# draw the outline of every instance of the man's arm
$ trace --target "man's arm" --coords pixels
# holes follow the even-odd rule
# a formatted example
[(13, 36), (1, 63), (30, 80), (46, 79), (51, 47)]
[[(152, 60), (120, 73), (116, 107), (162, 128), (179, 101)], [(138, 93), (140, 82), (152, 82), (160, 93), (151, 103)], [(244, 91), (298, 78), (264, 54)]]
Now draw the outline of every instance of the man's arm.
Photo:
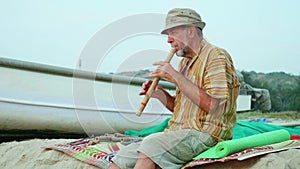
[(153, 65), (157, 65), (158, 69), (150, 74), (150, 77), (159, 77), (164, 79), (170, 82), (175, 84), (184, 95), (191, 99), (191, 101), (197, 105), (202, 109), (207, 112), (211, 112), (212, 111), (217, 107), (219, 103), (219, 99), (213, 98), (207, 94), (205, 90), (200, 88), (194, 84), (189, 80), (182, 74), (175, 70), (169, 63), (163, 62), (157, 62)]
[(191, 101), (202, 109), (207, 112), (211, 112), (212, 111), (216, 108), (219, 103), (219, 100), (208, 95), (204, 89), (200, 88), (194, 84), (180, 73), (178, 72), (174, 72), (174, 75), (172, 75), (174, 78), (176, 86), (177, 86), (182, 93), (190, 99), (191, 99)]

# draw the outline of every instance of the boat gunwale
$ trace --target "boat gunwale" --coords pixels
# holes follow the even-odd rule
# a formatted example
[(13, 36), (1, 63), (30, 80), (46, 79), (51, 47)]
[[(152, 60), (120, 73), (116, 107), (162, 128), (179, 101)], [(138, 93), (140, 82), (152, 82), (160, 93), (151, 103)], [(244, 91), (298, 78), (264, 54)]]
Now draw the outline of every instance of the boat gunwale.
[[(92, 80), (98, 81), (124, 84), (140, 86), (148, 79), (139, 77), (134, 77), (124, 76), (113, 74), (109, 74), (93, 72), (84, 70), (67, 68), (66, 67), (62, 67), (27, 61), (23, 61), (9, 58), (0, 57), (0, 66), (8, 68), (24, 70), (29, 71), (49, 74), (54, 75), (63, 76), (67, 77), (83, 79)], [(171, 90), (175, 90), (175, 85), (171, 83), (164, 81), (160, 81), (159, 84), (160, 85), (165, 88)]]

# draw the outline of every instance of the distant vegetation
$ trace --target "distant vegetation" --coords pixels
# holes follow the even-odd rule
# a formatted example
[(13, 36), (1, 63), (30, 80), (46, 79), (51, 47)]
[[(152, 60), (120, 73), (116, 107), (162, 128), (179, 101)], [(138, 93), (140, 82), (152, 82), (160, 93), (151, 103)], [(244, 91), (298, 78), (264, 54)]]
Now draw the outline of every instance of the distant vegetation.
[(298, 113), (295, 111), (291, 111), (273, 112), (268, 113), (264, 112), (264, 113), (260, 111), (248, 111), (250, 112), (242, 113), (237, 113), (237, 119), (240, 120), (248, 121), (251, 120), (260, 120), (260, 118), (266, 119), (271, 121), (276, 120), (292, 121), (296, 121), (300, 119), (300, 113)]
[[(259, 73), (252, 71), (249, 72), (245, 71), (241, 71), (243, 76), (244, 82), (256, 88), (268, 89), (270, 94), (271, 102), (271, 112), (295, 111), (300, 112), (300, 76), (291, 75), (283, 72), (263, 73)], [(117, 74), (126, 76), (147, 78), (151, 70), (142, 70), (138, 71), (127, 72), (117, 73)]]
[(151, 71), (147, 69), (143, 69), (145, 70), (134, 71), (130, 71), (126, 72), (115, 73), (118, 75), (133, 77), (148, 78), (149, 78), (148, 76)]
[(244, 80), (244, 81), (254, 87), (259, 88), (264, 88), (269, 90), (271, 99), (272, 106), (271, 111), (281, 112), (284, 111), (295, 111), (300, 112), (300, 76), (297, 76), (289, 74), (282, 72), (276, 72), (264, 74), (265, 73), (257, 73), (253, 71), (249, 72), (243, 71), (240, 72), (243, 74)]

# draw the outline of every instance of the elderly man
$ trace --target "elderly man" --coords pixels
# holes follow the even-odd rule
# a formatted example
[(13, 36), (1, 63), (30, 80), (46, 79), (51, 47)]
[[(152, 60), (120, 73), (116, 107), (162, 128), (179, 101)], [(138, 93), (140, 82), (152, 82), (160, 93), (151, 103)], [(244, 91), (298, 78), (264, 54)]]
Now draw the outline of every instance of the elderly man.
[[(178, 51), (175, 54), (182, 57), (178, 71), (173, 68), (170, 64), (162, 61), (153, 64), (158, 66), (157, 70), (151, 73), (149, 77), (160, 77), (176, 85), (176, 96), (171, 96), (162, 88), (158, 86), (151, 96), (158, 99), (174, 114), (169, 122), (169, 128), (162, 132), (152, 134), (145, 138), (140, 143), (133, 143), (120, 150), (113, 160), (110, 169), (117, 168), (134, 168), (138, 169), (155, 168), (181, 168), (194, 157), (221, 141), (231, 139), (233, 135), (232, 130), (236, 122), (236, 99), (238, 95), (239, 88), (239, 84), (233, 63), (231, 57), (225, 50), (212, 45), (203, 38), (202, 31), (205, 25), (198, 13), (191, 9), (183, 8), (184, 9), (175, 8), (168, 12), (166, 20), (166, 26), (162, 33), (168, 35), (168, 43)], [(148, 81), (143, 84), (143, 88), (140, 94), (142, 95), (146, 93), (152, 81)]]

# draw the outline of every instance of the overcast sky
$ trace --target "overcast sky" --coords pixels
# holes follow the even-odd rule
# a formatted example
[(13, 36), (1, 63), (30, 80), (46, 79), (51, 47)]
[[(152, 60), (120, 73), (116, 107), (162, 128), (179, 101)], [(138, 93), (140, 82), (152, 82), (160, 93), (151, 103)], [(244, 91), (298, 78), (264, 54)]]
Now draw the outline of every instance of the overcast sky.
[(296, 0), (208, 0), (172, 0), (153, 0), (149, 1), (135, 0), (124, 1), (116, 0), (91, 0), (87, 1), (61, 0), (12, 0), (8, 1), (0, 0), (0, 56), (10, 58), (73, 68), (84, 65), (92, 60), (85, 55), (94, 54), (93, 62), (97, 62), (97, 71), (104, 72), (112, 72), (151, 67), (153, 61), (164, 59), (170, 48), (166, 41), (166, 37), (159, 34), (163, 27), (165, 14), (174, 7), (185, 7), (192, 8), (199, 12), (206, 25), (204, 32), (205, 38), (213, 44), (227, 50), (231, 55), (237, 69), (242, 70), (268, 73), (282, 71), (296, 75), (300, 75), (300, 28), (299, 9), (300, 1)]

